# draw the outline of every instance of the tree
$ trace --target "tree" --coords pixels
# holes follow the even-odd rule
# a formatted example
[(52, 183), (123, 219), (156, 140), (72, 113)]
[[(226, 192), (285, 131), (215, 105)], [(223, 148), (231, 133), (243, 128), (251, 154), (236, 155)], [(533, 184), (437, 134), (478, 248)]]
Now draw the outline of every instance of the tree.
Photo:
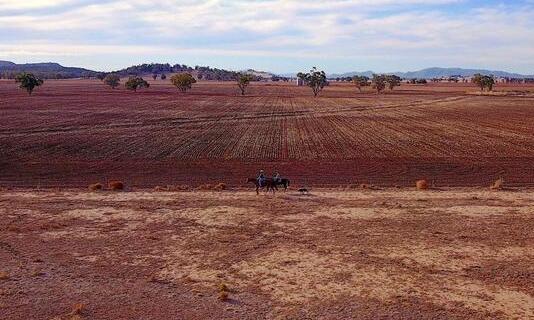
[(172, 84), (178, 88), (181, 92), (185, 93), (187, 90), (192, 88), (192, 84), (196, 83), (197, 82), (195, 78), (189, 73), (182, 73), (180, 74), (176, 74), (172, 76), (170, 80)]
[(152, 76), (153, 80), (156, 80), (157, 79), (157, 75), (155, 72)]
[(378, 94), (384, 90), (386, 86), (386, 76), (384, 75), (378, 75), (374, 74), (373, 76), (372, 83), (372, 87), (377, 90), (377, 92)]
[(327, 85), (327, 80), (326, 75), (324, 71), (318, 71), (316, 67), (313, 67), (309, 73), (298, 73), (297, 76), (299, 78), (308, 86), (312, 89), (315, 98), (321, 90)]
[(36, 87), (40, 86), (45, 82), (41, 79), (36, 77), (31, 73), (27, 73), (23, 72), (25, 73), (18, 74), (15, 79), (16, 83), (20, 83), (20, 87), (21, 89), (25, 89), (28, 93), (30, 96), (35, 88)]
[(102, 81), (106, 78), (107, 74), (102, 72), (98, 73), (96, 77), (98, 77), (96, 78)]
[(495, 86), (495, 81), (493, 77), (493, 76), (482, 75), (480, 74), (475, 74), (472, 79), (472, 82), (479, 86), (482, 92), (486, 88), (488, 88), (488, 91), (492, 91), (494, 84)]
[(104, 83), (114, 89), (119, 86), (120, 82), (120, 77), (116, 74), (111, 73), (107, 75), (106, 76), (103, 80)]
[(148, 82), (143, 79), (142, 77), (138, 77), (134, 76), (135, 77), (130, 77), (126, 83), (125, 84), (126, 89), (130, 90), (137, 91), (138, 88), (147, 88), (150, 86)]
[(400, 86), (401, 82), (401, 78), (395, 75), (386, 75), (385, 78), (385, 80), (390, 90), (393, 90), (395, 86)]
[(166, 76), (163, 72), (160, 77), (162, 79), (160, 80), (165, 80), (166, 78)]
[(362, 91), (362, 87), (369, 86), (369, 78), (365, 76), (354, 76), (352, 79), (352, 81), (356, 86), (358, 88), (360, 92)]
[(249, 74), (244, 74), (238, 73), (237, 76), (237, 84), (241, 92), (241, 95), (245, 95), (245, 92), (246, 88), (252, 80), (253, 79), (251, 75)]

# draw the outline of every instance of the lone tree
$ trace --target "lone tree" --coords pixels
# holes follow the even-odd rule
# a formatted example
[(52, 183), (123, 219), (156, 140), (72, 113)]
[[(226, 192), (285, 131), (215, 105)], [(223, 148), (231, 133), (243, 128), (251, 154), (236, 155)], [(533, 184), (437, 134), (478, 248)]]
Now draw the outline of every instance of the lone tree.
[(161, 81), (162, 80), (165, 80), (166, 78), (166, 76), (163, 72), (160, 76)]
[(397, 86), (400, 86), (401, 82), (401, 78), (395, 75), (386, 75), (385, 78), (385, 80), (389, 89), (392, 90)]
[(150, 86), (148, 82), (146, 81), (141, 77), (130, 77), (126, 83), (125, 84), (126, 89), (130, 90), (137, 91), (138, 88), (147, 88)]
[(362, 91), (362, 87), (370, 86), (369, 85), (369, 78), (365, 76), (354, 76), (352, 79), (352, 81), (359, 90), (361, 93)]
[(380, 93), (385, 89), (386, 85), (386, 76), (384, 75), (378, 75), (374, 74), (373, 77), (372, 82), (372, 86), (377, 92), (378, 95)]
[(15, 82), (20, 83), (20, 89), (25, 89), (28, 93), (30, 96), (35, 88), (36, 87), (40, 86), (45, 82), (41, 79), (37, 78), (31, 73), (20, 73), (22, 74), (18, 74), (15, 78)]
[(155, 73), (152, 75), (153, 80), (156, 80), (158, 75)]
[(493, 76), (482, 75), (480, 74), (475, 74), (472, 79), (472, 82), (479, 86), (482, 92), (487, 87), (488, 91), (492, 91), (495, 84), (495, 80), (494, 80)]
[(244, 74), (238, 73), (237, 76), (237, 84), (241, 92), (241, 95), (245, 95), (245, 91), (247, 87), (249, 84), (253, 79), (252, 75), (248, 74)]
[(120, 77), (116, 74), (107, 74), (103, 80), (104, 83), (114, 89), (119, 86), (120, 82)]
[(327, 80), (326, 75), (324, 71), (318, 71), (316, 67), (313, 67), (309, 73), (298, 73), (297, 76), (300, 79), (308, 86), (312, 89), (315, 98), (321, 90), (327, 85)]
[(197, 82), (195, 78), (189, 73), (182, 73), (180, 74), (176, 74), (172, 76), (170, 80), (172, 84), (178, 88), (181, 92), (185, 93), (187, 90), (192, 88), (192, 84), (196, 83)]

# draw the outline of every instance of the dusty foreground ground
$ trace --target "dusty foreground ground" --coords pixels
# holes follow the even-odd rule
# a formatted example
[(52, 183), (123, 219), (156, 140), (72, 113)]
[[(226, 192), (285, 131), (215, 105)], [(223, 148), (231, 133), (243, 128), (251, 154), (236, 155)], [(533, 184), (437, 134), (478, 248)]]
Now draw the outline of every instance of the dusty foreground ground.
[[(0, 193), (0, 319), (69, 319), (75, 303), (83, 303), (83, 311), (74, 318), (93, 319), (378, 319), (534, 319), (534, 191), (500, 192), (455, 189), (444, 191), (421, 192), (404, 190), (366, 191), (315, 191), (307, 196), (288, 191), (274, 196), (241, 191), (218, 192), (135, 192), (117, 193), (9, 191)], [(220, 301), (220, 284), (228, 286), (229, 300)]]

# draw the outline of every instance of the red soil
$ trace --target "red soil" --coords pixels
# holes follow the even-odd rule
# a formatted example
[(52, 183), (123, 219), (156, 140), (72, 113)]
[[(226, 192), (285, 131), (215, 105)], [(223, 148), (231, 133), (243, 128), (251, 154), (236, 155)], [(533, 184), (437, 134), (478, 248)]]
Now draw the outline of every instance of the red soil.
[[(136, 93), (120, 89), (113, 90), (98, 81), (69, 80), (65, 81), (48, 81), (30, 97), (10, 82), (0, 80), (0, 155), (0, 186), (66, 186), (85, 187), (97, 181), (121, 180), (128, 186), (152, 187), (157, 185), (225, 182), (230, 185), (243, 185), (246, 177), (255, 175), (261, 167), (269, 172), (276, 170), (291, 179), (294, 185), (335, 186), (357, 183), (413, 186), (415, 180), (424, 179), (439, 186), (487, 186), (502, 175), (510, 186), (534, 186), (534, 96), (530, 94), (493, 96), (472, 95), (476, 88), (467, 84), (433, 84), (426, 86), (406, 85), (380, 96), (370, 92), (360, 94), (349, 84), (333, 84), (314, 99), (309, 89), (285, 84), (254, 84), (246, 97), (239, 96), (233, 83), (199, 83), (187, 94), (181, 94), (167, 82), (155, 81), (150, 88)], [(522, 86), (496, 87), (502, 91), (534, 91), (534, 87)]]

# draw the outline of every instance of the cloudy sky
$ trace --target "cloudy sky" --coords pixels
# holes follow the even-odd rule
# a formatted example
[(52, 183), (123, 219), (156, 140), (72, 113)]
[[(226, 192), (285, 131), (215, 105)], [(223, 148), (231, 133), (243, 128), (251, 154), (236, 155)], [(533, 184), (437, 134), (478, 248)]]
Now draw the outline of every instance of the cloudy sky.
[(495, 1), (489, 0), (318, 0), (297, 1), (283, 0), (209, 0), (205, 1), (185, 0), (0, 0), (0, 60), (8, 60), (20, 63), (49, 61), (107, 71), (145, 62), (163, 62), (220, 67), (238, 70), (248, 67), (281, 73), (306, 70), (313, 65), (332, 72), (373, 70), (377, 72), (414, 70), (433, 66), (486, 68), (534, 74), (534, 0)]

